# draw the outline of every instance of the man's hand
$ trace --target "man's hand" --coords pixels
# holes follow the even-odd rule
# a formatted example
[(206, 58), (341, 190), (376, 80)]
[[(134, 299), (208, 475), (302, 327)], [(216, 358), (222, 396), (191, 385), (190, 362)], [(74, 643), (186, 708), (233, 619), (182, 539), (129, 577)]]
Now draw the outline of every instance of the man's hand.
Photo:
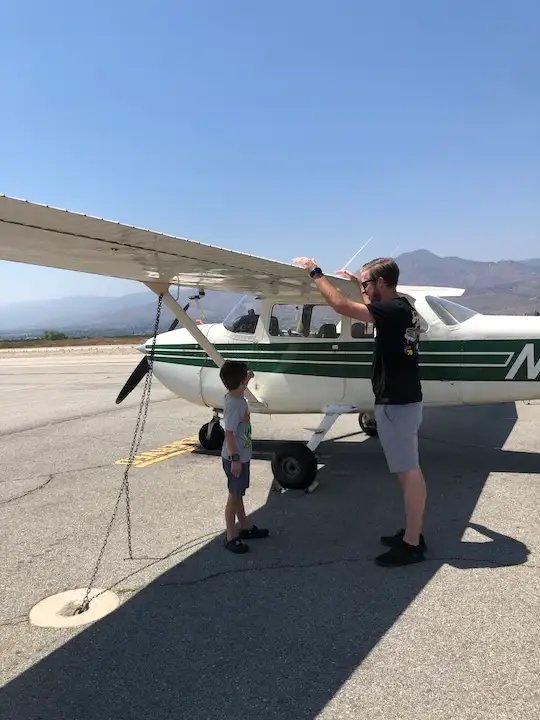
[[(336, 288), (332, 284), (327, 277), (320, 277), (316, 283), (319, 290), (332, 309), (339, 314), (365, 322), (374, 322), (373, 318), (370, 313), (365, 303), (361, 303), (355, 302), (346, 297)], [(312, 258), (302, 257), (298, 257), (292, 261), (310, 271), (317, 267), (316, 261)], [(351, 273), (342, 269), (341, 274), (358, 283), (362, 293), (361, 280)]]
[(341, 276), (346, 278), (360, 285), (361, 283), (361, 278), (353, 273), (347, 270), (340, 270), (335, 273), (337, 276)]
[(357, 284), (359, 288), (360, 292), (365, 304), (369, 304), (369, 298), (364, 289), (361, 278), (353, 273), (347, 270), (339, 270), (334, 274), (344, 277)]
[(305, 257), (298, 257), (293, 260), (294, 263), (302, 266), (307, 270), (311, 271), (318, 266), (314, 259)]
[(239, 461), (233, 461), (231, 464), (231, 470), (232, 474), (236, 477), (239, 477), (241, 473), (242, 469), (242, 463)]

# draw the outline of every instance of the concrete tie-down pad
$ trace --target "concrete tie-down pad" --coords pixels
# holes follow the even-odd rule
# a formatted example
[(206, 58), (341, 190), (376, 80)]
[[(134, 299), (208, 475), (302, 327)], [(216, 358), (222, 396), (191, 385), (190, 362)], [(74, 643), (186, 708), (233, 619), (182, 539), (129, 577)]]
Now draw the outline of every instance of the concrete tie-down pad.
[(112, 591), (96, 589), (92, 590), (89, 595), (89, 608), (85, 611), (79, 613), (75, 612), (80, 608), (88, 590), (80, 587), (79, 589), (66, 591), (46, 598), (33, 607), (29, 616), (30, 622), (36, 626), (56, 628), (67, 628), (85, 625), (100, 619), (117, 608), (120, 603), (118, 596)]

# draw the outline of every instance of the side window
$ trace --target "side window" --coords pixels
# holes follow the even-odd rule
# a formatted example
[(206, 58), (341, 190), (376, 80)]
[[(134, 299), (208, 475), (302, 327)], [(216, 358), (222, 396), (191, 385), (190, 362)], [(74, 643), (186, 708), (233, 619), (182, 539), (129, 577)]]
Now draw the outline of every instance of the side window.
[(310, 337), (337, 338), (340, 334), (340, 328), (341, 316), (336, 313), (333, 309), (326, 305), (312, 306), (310, 329)]
[(374, 338), (374, 327), (373, 323), (367, 323), (360, 321), (353, 321), (351, 325), (351, 337), (354, 339)]
[(269, 334), (274, 337), (336, 338), (340, 335), (339, 323), (341, 319), (339, 315), (326, 305), (319, 306), (309, 305), (296, 305), (276, 304), (272, 308), (269, 324)]
[(270, 336), (276, 337), (303, 336), (302, 315), (302, 305), (297, 305), (277, 304), (272, 307), (270, 318), (268, 331)]

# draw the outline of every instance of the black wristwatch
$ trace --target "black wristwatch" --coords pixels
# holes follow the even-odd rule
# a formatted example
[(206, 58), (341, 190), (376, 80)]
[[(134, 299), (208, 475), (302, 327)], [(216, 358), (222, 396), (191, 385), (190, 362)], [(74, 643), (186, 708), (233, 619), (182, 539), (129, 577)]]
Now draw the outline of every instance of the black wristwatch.
[(310, 273), (311, 278), (315, 279), (323, 276), (323, 272), (321, 268), (317, 266)]
[(239, 454), (234, 454), (230, 456), (230, 460), (233, 462), (236, 462), (240, 460)]

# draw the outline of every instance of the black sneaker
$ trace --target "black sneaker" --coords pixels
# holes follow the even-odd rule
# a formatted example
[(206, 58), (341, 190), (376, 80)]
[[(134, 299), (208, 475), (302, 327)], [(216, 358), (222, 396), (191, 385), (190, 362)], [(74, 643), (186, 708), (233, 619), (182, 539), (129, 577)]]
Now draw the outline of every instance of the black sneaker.
[[(380, 540), (382, 544), (388, 547), (394, 547), (402, 542), (406, 531), (402, 529), (393, 536), (382, 536)], [(420, 537), (419, 547), (425, 552), (427, 548), (423, 534), (421, 534)]]
[(258, 528), (255, 524), (251, 528), (247, 529), (241, 529), (239, 532), (239, 538), (246, 539), (256, 539), (265, 538), (269, 536), (269, 530), (267, 529)]
[(376, 565), (385, 567), (395, 567), (418, 563), (424, 561), (424, 550), (419, 546), (413, 546), (403, 541), (395, 545), (387, 552), (375, 558)]
[(237, 537), (231, 540), (227, 540), (225, 537), (224, 544), (224, 548), (236, 554), (241, 554), (245, 553), (249, 551), (249, 546), (244, 543), (242, 543), (240, 539)]

